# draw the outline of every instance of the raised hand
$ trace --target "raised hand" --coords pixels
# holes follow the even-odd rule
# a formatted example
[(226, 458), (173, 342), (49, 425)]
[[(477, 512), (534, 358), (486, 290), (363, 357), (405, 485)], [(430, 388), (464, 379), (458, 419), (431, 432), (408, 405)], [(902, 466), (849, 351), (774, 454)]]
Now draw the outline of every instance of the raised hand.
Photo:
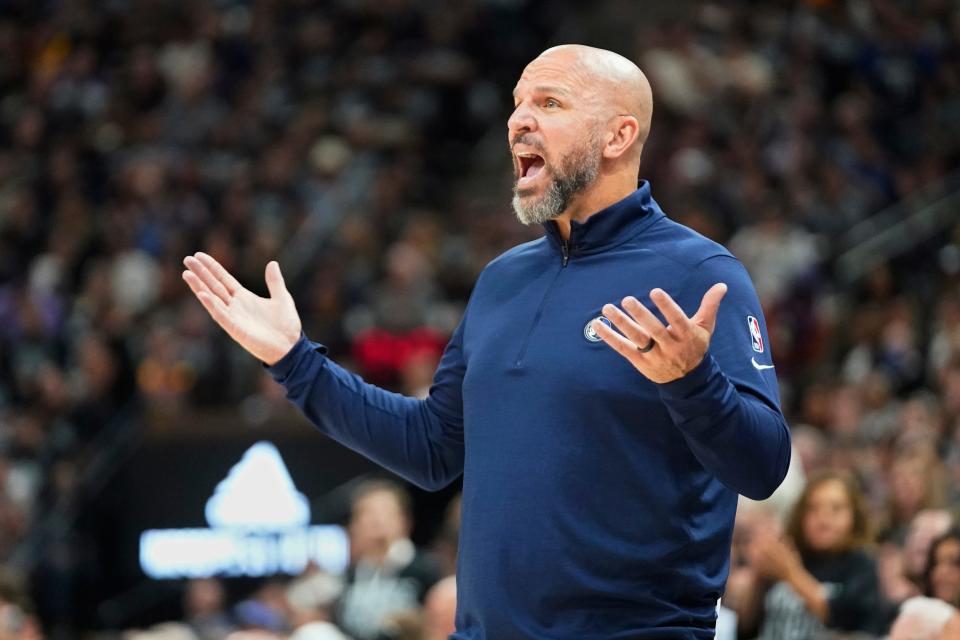
[(649, 295), (669, 324), (665, 327), (655, 315), (635, 298), (631, 296), (624, 298), (621, 304), (626, 312), (610, 303), (603, 307), (603, 314), (620, 333), (597, 319), (593, 324), (597, 333), (606, 343), (629, 361), (646, 377), (656, 383), (665, 383), (683, 377), (703, 360), (715, 327), (719, 305), (727, 290), (726, 284), (717, 283), (704, 294), (699, 310), (689, 319), (676, 302), (662, 289), (653, 289)]
[(793, 545), (788, 542), (768, 533), (756, 537), (751, 543), (748, 549), (748, 561), (754, 570), (763, 576), (786, 581), (803, 566), (799, 554)]
[(212, 256), (199, 252), (183, 259), (187, 270), (183, 272), (182, 277), (211, 316), (236, 342), (250, 353), (268, 365), (273, 365), (287, 353), (298, 340), (301, 332), (301, 322), (291, 295), (286, 288), (278, 263), (272, 260), (266, 267), (265, 276), (270, 298), (263, 298), (246, 289), (219, 263)]

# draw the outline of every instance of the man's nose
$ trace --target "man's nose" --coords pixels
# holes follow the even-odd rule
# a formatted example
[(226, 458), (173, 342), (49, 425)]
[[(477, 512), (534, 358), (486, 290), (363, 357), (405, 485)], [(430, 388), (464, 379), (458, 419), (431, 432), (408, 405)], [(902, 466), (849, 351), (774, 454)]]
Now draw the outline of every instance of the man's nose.
[(522, 103), (516, 107), (508, 120), (508, 132), (511, 140), (516, 136), (525, 133), (531, 132), (537, 130), (537, 123), (529, 106), (525, 103)]

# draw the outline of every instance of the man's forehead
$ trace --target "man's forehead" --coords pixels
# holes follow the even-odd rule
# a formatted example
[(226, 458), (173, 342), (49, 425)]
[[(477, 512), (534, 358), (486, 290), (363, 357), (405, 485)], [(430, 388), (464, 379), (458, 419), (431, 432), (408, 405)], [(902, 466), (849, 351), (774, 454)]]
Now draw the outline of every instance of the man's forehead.
[(519, 93), (524, 90), (532, 91), (538, 93), (554, 94), (561, 97), (570, 95), (572, 93), (569, 89), (558, 84), (535, 83), (526, 83), (521, 79), (513, 90), (513, 96), (516, 98)]
[(535, 66), (539, 59), (533, 62), (524, 70), (513, 91), (515, 97), (519, 92), (532, 90), (544, 92), (563, 94), (573, 94), (579, 87), (579, 74), (574, 73), (570, 67), (564, 68), (556, 64), (539, 64)]
[(589, 87), (596, 85), (597, 77), (591, 77), (590, 69), (584, 65), (575, 55), (565, 51), (548, 51), (531, 61), (523, 71), (513, 92), (514, 98), (521, 91), (549, 89), (551, 93), (574, 95), (582, 95), (588, 92)]

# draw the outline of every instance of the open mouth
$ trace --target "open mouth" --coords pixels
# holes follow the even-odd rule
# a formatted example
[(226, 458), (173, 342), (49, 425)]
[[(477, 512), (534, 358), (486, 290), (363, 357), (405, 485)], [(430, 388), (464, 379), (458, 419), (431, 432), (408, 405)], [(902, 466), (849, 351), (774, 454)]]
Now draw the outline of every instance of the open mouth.
[(519, 176), (517, 184), (518, 188), (524, 188), (532, 184), (537, 176), (545, 166), (545, 161), (543, 157), (538, 154), (531, 152), (521, 152), (516, 154), (519, 164)]

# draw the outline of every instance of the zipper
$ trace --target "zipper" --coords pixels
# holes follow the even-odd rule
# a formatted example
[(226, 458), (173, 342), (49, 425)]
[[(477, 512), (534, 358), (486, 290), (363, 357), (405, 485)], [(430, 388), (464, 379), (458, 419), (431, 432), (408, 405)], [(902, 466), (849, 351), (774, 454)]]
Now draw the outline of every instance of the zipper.
[(557, 270), (555, 276), (546, 289), (536, 312), (530, 328), (523, 342), (519, 353), (515, 361), (515, 367), (520, 368), (523, 366), (525, 355), (531, 339), (540, 321), (549, 296), (561, 274), (568, 264), (570, 257), (570, 247), (568, 241), (561, 241), (561, 251), (562, 255), (561, 268)]

